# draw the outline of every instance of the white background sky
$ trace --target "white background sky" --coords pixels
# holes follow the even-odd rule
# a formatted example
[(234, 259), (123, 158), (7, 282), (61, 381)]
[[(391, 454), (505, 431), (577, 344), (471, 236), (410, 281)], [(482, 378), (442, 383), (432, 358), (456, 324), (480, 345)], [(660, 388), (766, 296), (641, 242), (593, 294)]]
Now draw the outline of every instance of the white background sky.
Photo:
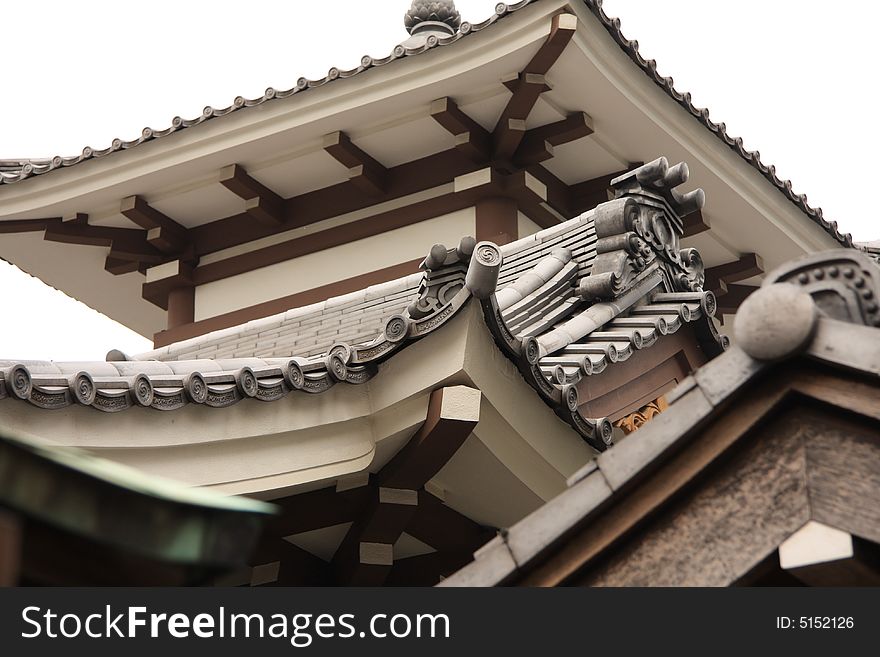
[[(364, 54), (383, 56), (406, 37), (402, 19), (408, 0), (336, 0), (323, 2), (247, 0), (108, 2), (42, 0), (38, 2), (5, 2), (0, 9), (0, 159), (78, 154), (85, 145), (103, 149), (116, 137), (133, 140), (144, 126), (165, 129), (175, 115), (195, 118), (205, 105), (227, 107), (235, 96), (258, 97), (266, 87), (291, 88), (299, 76), (322, 77), (330, 67), (353, 68)], [(730, 134), (743, 137), (747, 148), (756, 149), (817, 206), (859, 240), (880, 239), (877, 213), (865, 197), (872, 193), (880, 140), (876, 127), (877, 75), (873, 42), (880, 23), (880, 3), (851, 0), (747, 0), (708, 2), (704, 0), (605, 0), (606, 13), (620, 17), (625, 35), (638, 39), (643, 56), (657, 59), (661, 74), (674, 76), (677, 89), (691, 92), (696, 105), (710, 107), (713, 120), (726, 122)], [(4, 309), (0, 323), (0, 358), (101, 359), (110, 347), (133, 353), (150, 349), (151, 342), (0, 261), (0, 300)], [(457, 5), (465, 21), (478, 22), (493, 13), (495, 0), (458, 0)]]

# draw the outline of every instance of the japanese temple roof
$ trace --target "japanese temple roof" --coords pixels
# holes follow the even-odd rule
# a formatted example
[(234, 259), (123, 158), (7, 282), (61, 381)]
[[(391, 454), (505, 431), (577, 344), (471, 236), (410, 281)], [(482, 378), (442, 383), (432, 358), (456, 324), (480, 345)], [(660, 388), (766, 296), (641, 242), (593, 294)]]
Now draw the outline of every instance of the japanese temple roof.
[[(416, 33), (385, 57), (379, 58), (364, 56), (357, 67), (350, 69), (331, 68), (326, 76), (317, 79), (299, 78), (294, 87), (285, 90), (267, 89), (261, 97), (249, 99), (239, 96), (229, 106), (222, 108), (205, 107), (201, 115), (190, 119), (174, 117), (167, 128), (157, 130), (146, 126), (137, 138), (130, 140), (114, 139), (107, 148), (97, 149), (86, 146), (79, 155), (36, 159), (0, 159), (0, 184), (16, 183), (36, 176), (122, 151), (129, 150), (146, 142), (153, 141), (226, 115), (275, 100), (283, 99), (338, 80), (351, 78), (365, 71), (449, 45), (472, 33), (477, 33), (493, 25), (502, 18), (539, 1), (535, 0), (522, 0), (512, 4), (498, 3), (494, 15), (479, 23), (460, 22), (459, 29), (450, 34), (443, 30), (427, 31), (420, 39)], [(620, 28), (620, 19), (608, 17), (602, 7), (602, 0), (583, 0), (585, 4), (629, 58), (657, 85), (707, 129), (755, 169), (814, 222), (844, 246), (853, 246), (851, 234), (839, 232), (837, 222), (825, 220), (822, 209), (808, 204), (806, 194), (794, 194), (792, 181), (778, 178), (775, 166), (763, 163), (759, 152), (745, 149), (741, 138), (729, 136), (725, 124), (712, 122), (708, 108), (697, 108), (692, 102), (690, 93), (682, 93), (675, 89), (672, 78), (658, 75), (656, 61), (644, 59), (638, 49), (638, 42), (625, 37)]]
[(316, 304), (167, 346), (132, 359), (114, 350), (105, 362), (0, 361), (0, 396), (22, 399), (41, 408), (54, 409), (77, 403), (104, 411), (118, 411), (137, 406), (171, 411), (191, 402), (222, 408), (249, 397), (272, 402), (295, 390), (319, 394), (339, 383), (362, 384), (377, 372), (377, 366), (406, 345), (441, 327), (472, 297), (479, 299), (496, 341), (545, 400), (599, 450), (610, 444), (611, 425), (605, 418), (579, 418), (577, 382), (596, 375), (692, 321), (697, 327), (699, 339), (710, 356), (726, 346), (711, 320), (716, 308), (713, 293), (702, 291), (703, 263), (694, 249), (679, 250), (682, 217), (703, 205), (703, 190), (681, 194), (674, 188), (687, 180), (687, 166), (670, 167), (663, 157), (612, 181), (618, 197), (574, 219), (500, 247), (465, 236), (454, 250), (436, 244), (421, 265), (424, 272)]
[[(274, 513), (274, 508), (262, 502), (240, 497), (229, 497), (207, 490), (186, 487), (95, 456), (79, 449), (50, 445), (24, 436), (13, 436), (6, 429), (0, 437), (0, 504), (32, 520), (144, 557), (177, 563), (220, 566), (231, 566), (243, 564), (259, 534), (262, 516)], [(132, 513), (138, 522), (131, 522)]]
[[(660, 463), (691, 447), (698, 452), (699, 432), (711, 419), (721, 417), (751, 390), (763, 389), (771, 407), (793, 394), (832, 404), (846, 413), (858, 413), (877, 421), (880, 417), (876, 401), (858, 391), (875, 390), (880, 377), (880, 268), (869, 257), (853, 249), (805, 256), (770, 273), (761, 288), (744, 303), (734, 322), (735, 347), (697, 370), (667, 396), (670, 407), (591, 462), (569, 480), (569, 489), (479, 549), (473, 562), (443, 582), (442, 586), (488, 586), (517, 581), (539, 566), (541, 560), (635, 489)], [(819, 369), (792, 374), (787, 368), (797, 361), (858, 377), (869, 386), (850, 383), (843, 396), (831, 394), (827, 384), (811, 385), (810, 377), (820, 379)], [(761, 420), (735, 411), (736, 419), (727, 421), (732, 426), (749, 427)], [(605, 536), (591, 548), (598, 555)], [(762, 381), (769, 381), (770, 390), (758, 387)], [(781, 375), (775, 379), (769, 378), (777, 369)]]

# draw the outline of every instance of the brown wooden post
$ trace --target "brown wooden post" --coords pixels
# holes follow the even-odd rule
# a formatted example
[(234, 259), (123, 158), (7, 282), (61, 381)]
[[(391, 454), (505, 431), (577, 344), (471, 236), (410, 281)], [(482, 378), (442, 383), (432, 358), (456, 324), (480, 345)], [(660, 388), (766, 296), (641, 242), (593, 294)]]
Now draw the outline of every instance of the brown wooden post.
[(0, 587), (16, 586), (19, 582), (21, 562), (21, 549), (22, 535), (21, 524), (18, 518), (10, 512), (0, 510)]
[(476, 201), (476, 241), (488, 240), (500, 245), (515, 241), (518, 237), (518, 209), (516, 201), (510, 198), (500, 197), (492, 197)]
[(168, 294), (167, 329), (172, 329), (181, 326), (194, 323), (194, 291), (196, 289), (192, 286), (173, 288)]

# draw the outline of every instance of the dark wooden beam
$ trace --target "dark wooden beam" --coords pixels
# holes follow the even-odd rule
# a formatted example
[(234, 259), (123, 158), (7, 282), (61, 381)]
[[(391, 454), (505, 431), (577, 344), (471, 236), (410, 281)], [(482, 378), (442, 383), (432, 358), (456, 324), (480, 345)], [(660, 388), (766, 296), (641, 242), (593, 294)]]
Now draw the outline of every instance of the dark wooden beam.
[[(494, 158), (500, 160), (510, 160), (518, 147), (526, 132), (526, 119), (508, 116), (502, 118), (497, 125), (493, 135), (494, 149)], [(541, 92), (537, 92), (534, 97), (537, 101), (537, 96)]]
[(716, 316), (721, 317), (725, 314), (734, 314), (746, 298), (758, 288), (757, 286), (736, 284), (725, 285), (726, 290), (724, 294), (717, 297), (717, 305)]
[(576, 112), (559, 121), (526, 131), (519, 146), (513, 156), (513, 161), (520, 166), (526, 166), (534, 164), (550, 159), (553, 155), (553, 148), (585, 137), (593, 133), (592, 120), (586, 113)]
[(162, 264), (162, 276), (151, 275), (152, 280), (143, 284), (142, 289), (142, 297), (163, 309), (168, 310), (168, 328), (194, 322), (194, 297), (193, 268), (189, 261), (177, 260)]
[(253, 217), (256, 221), (268, 226), (280, 226), (284, 221), (284, 199), (248, 174), (240, 164), (233, 164), (222, 169), (220, 173), (219, 182), (230, 191), (246, 201), (246, 213)]
[(245, 213), (251, 217), (260, 224), (273, 227), (280, 226), (284, 223), (282, 212), (282, 205), (277, 205), (265, 197), (260, 196), (245, 200)]
[(696, 210), (683, 218), (683, 225), (684, 229), (683, 233), (683, 237), (687, 238), (710, 229), (711, 225), (708, 219), (704, 216), (700, 210)]
[(339, 492), (334, 487), (330, 487), (290, 496), (285, 498), (271, 500), (272, 503), (281, 507), (282, 511), (267, 523), (264, 533), (269, 536), (281, 537), (354, 521), (363, 511), (372, 495), (368, 485)]
[(275, 585), (280, 586), (324, 586), (332, 583), (330, 568), (329, 564), (316, 556), (297, 546), (282, 540), (279, 552), (279, 573)]
[(515, 241), (518, 237), (518, 207), (515, 200), (507, 197), (492, 197), (478, 200), (475, 206), (475, 237), (477, 241), (488, 240), (500, 245)]
[(552, 20), (550, 33), (538, 51), (533, 57), (523, 71), (525, 73), (546, 74), (556, 62), (573, 36), (577, 28), (577, 19), (574, 14), (562, 13), (554, 16)]
[(348, 169), (349, 179), (355, 186), (364, 192), (373, 196), (378, 196), (384, 193), (387, 187), (387, 171), (385, 167), (353, 143), (347, 135), (339, 130), (324, 136), (324, 150), (340, 163)]
[(572, 187), (565, 183), (542, 165), (538, 164), (527, 167), (526, 171), (543, 183), (546, 187), (547, 191), (547, 205), (554, 209), (561, 216), (567, 218), (571, 218), (577, 214), (573, 209)]
[(423, 487), (448, 461), (469, 436), (479, 420), (479, 411), (481, 396), (478, 390), (461, 386), (436, 389), (430, 396), (426, 420), (413, 437), (382, 470), (377, 479), (381, 486), (417, 490)]
[(19, 577), (21, 566), (22, 540), (22, 528), (18, 515), (0, 508), (0, 587), (7, 587), (16, 586), (19, 582)]
[(433, 586), (454, 573), (474, 559), (471, 552), (435, 552), (395, 561), (384, 585), (395, 587), (426, 586)]
[[(283, 512), (267, 524), (253, 563), (271, 563), (276, 561), (277, 544), (287, 536), (347, 522), (352, 523), (330, 562), (336, 584), (377, 586), (384, 583), (394, 564), (393, 546), (404, 532), (411, 530), (416, 538), (428, 537), (442, 548), (450, 545), (458, 566), (465, 564), (474, 550), (494, 534), (442, 505), (441, 501), (422, 490), (423, 485), (441, 469), (471, 432), (479, 419), (480, 392), (462, 385), (435, 390), (430, 396), (426, 420), (406, 446), (366, 485), (339, 492), (331, 487), (273, 501)], [(291, 560), (288, 577), (290, 582), (299, 582), (302, 560)], [(419, 518), (420, 502), (427, 506)], [(285, 573), (282, 561), (280, 573)]]
[(711, 290), (718, 296), (725, 294), (724, 286), (744, 280), (763, 273), (764, 269), (762, 257), (756, 253), (745, 253), (737, 260), (706, 269), (704, 289)]
[(62, 222), (60, 217), (53, 218), (17, 220), (0, 221), (0, 234), (31, 232), (35, 232), (45, 230), (47, 226)]
[(171, 253), (183, 250), (189, 242), (187, 229), (151, 206), (140, 195), (123, 198), (120, 205), (120, 212), (138, 226), (148, 231), (147, 238), (148, 242), (164, 253)]
[(406, 533), (442, 552), (466, 552), (471, 554), (497, 534), (494, 528), (484, 527), (447, 506), (439, 499), (423, 489), (419, 491), (419, 505), (417, 511), (406, 527)]
[(409, 521), (415, 513), (418, 505), (417, 491), (379, 486), (370, 486), (371, 498), (366, 509), (350, 528), (335, 554), (332, 563), (337, 583), (342, 585), (375, 586), (383, 584), (393, 565), (393, 546), (405, 529)]
[(387, 169), (387, 191), (379, 197), (366, 193), (350, 180), (296, 196), (285, 200), (285, 223), (280, 226), (259, 225), (246, 212), (191, 228), (190, 233), (198, 256), (235, 246), (293, 228), (297, 228), (423, 191), (451, 182), (455, 177), (472, 172), (480, 167), (454, 148)]
[(84, 225), (88, 224), (88, 219), (89, 215), (85, 213), (73, 213), (62, 217), (62, 223), (70, 225)]
[[(140, 266), (158, 264), (166, 260), (166, 256), (147, 241), (144, 231), (137, 229), (90, 225), (86, 223), (60, 221), (51, 224), (45, 229), (44, 240), (70, 244), (110, 247), (110, 265), (113, 272), (124, 269), (121, 273), (137, 270)], [(134, 263), (122, 267), (121, 262)]]
[(512, 94), (495, 127), (493, 134), (494, 158), (501, 160), (510, 160), (517, 149), (525, 133), (525, 122), (541, 94), (550, 89), (546, 82), (545, 75), (557, 60), (576, 31), (578, 19), (572, 14), (563, 13), (553, 16), (550, 33), (546, 40), (524, 69), (516, 76), (505, 81)]
[(133, 260), (119, 259), (119, 258), (107, 256), (105, 259), (105, 263), (104, 267), (105, 271), (114, 275), (121, 275), (134, 272), (139, 270), (141, 266), (137, 261)]
[(577, 215), (594, 208), (598, 205), (609, 200), (610, 184), (613, 179), (641, 165), (641, 162), (633, 162), (625, 169), (619, 170), (578, 183), (571, 186), (572, 214)]
[(491, 136), (485, 129), (459, 108), (455, 101), (448, 97), (443, 97), (432, 102), (430, 112), (435, 121), (455, 137), (455, 147), (467, 157), (475, 162), (485, 162), (491, 157)]
[[(567, 215), (556, 210), (549, 201), (550, 197), (550, 188), (548, 184), (527, 170), (519, 170), (506, 176), (503, 181), (506, 194), (515, 200), (520, 210), (542, 228), (546, 228), (556, 225), (567, 218)], [(545, 180), (555, 180), (555, 176), (544, 170), (546, 174)]]

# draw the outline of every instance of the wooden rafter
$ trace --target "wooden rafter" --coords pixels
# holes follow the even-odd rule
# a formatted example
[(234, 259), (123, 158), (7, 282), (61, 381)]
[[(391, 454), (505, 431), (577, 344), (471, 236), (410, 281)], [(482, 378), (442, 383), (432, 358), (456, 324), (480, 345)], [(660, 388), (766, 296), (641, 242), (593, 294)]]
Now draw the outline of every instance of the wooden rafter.
[(431, 393), (425, 422), (410, 440), (376, 477), (376, 485), (367, 510), (351, 527), (334, 557), (334, 568), (340, 583), (377, 585), (383, 583), (393, 565), (393, 546), (417, 512), (419, 504), (419, 491), (444, 466), (470, 434), (479, 420), (480, 394), (478, 390), (461, 386), (438, 389)]
[(47, 226), (61, 222), (61, 217), (53, 217), (55, 218), (38, 219), (16, 220), (0, 221), (0, 234), (12, 233), (35, 232), (44, 230)]
[(460, 109), (456, 103), (451, 98), (445, 97), (433, 101), (430, 108), (430, 113), (435, 121), (455, 137), (455, 148), (474, 162), (486, 162), (491, 156), (491, 136), (485, 129)]
[(371, 497), (367, 507), (350, 528), (334, 556), (332, 564), (337, 583), (348, 585), (382, 585), (393, 565), (393, 546), (405, 529), (418, 508), (418, 495), (416, 491), (370, 486)]
[(105, 259), (104, 269), (109, 273), (116, 275), (121, 275), (135, 272), (136, 271), (145, 271), (146, 267), (135, 260), (129, 260), (108, 256)]
[(368, 487), (360, 487), (338, 492), (334, 486), (313, 491), (299, 494), (279, 500), (273, 500), (273, 503), (281, 507), (282, 512), (267, 523), (267, 533), (276, 536), (286, 536), (353, 521), (367, 502), (369, 495)]
[(573, 214), (579, 214), (609, 200), (609, 193), (611, 181), (615, 178), (643, 164), (642, 162), (631, 162), (627, 168), (599, 176), (570, 186), (571, 202), (571, 210)]
[(480, 391), (462, 386), (453, 386), (431, 392), (426, 420), (413, 437), (381, 471), (355, 487), (341, 490), (326, 488), (275, 501), (282, 509), (282, 513), (268, 523), (259, 547), (251, 561), (254, 565), (280, 561), (278, 582), (301, 583), (297, 564), (311, 562), (297, 552), (288, 557), (287, 567), (278, 553), (278, 543), (290, 543), (284, 537), (345, 523), (351, 525), (328, 567), (336, 584), (381, 585), (395, 567), (393, 547), (403, 533), (407, 532), (453, 558), (446, 565), (463, 565), (478, 546), (490, 539), (493, 533), (447, 507), (438, 499), (424, 490), (424, 486), (451, 458), (479, 421)]
[(737, 284), (730, 284), (726, 286), (726, 292), (717, 299), (717, 308), (716, 312), (717, 316), (721, 317), (725, 314), (734, 314), (749, 295), (758, 289), (757, 286)]
[(520, 166), (526, 166), (544, 161), (552, 157), (554, 147), (580, 139), (593, 133), (592, 120), (585, 112), (576, 112), (568, 115), (565, 119), (526, 131), (513, 157), (514, 162)]
[(578, 19), (572, 14), (563, 13), (553, 16), (550, 33), (535, 55), (521, 72), (505, 81), (512, 94), (495, 127), (493, 134), (494, 158), (501, 160), (510, 160), (516, 151), (525, 134), (525, 123), (541, 94), (550, 89), (546, 82), (545, 75), (557, 60), (576, 31)]
[(437, 552), (411, 557), (396, 561), (385, 582), (386, 585), (395, 587), (414, 586), (430, 586), (453, 574), (473, 559), (472, 552)]
[(120, 205), (120, 212), (134, 223), (147, 231), (147, 241), (161, 252), (166, 253), (176, 253), (184, 250), (190, 242), (187, 229), (151, 206), (140, 195), (123, 198)]
[(480, 392), (474, 389), (458, 386), (435, 390), (430, 397), (426, 420), (413, 437), (383, 469), (378, 478), (381, 485), (390, 487), (417, 490), (423, 487), (448, 461), (468, 437), (479, 420)]
[(220, 173), (219, 182), (230, 191), (246, 201), (246, 213), (260, 223), (272, 227), (280, 226), (284, 221), (284, 200), (276, 193), (249, 175), (241, 165), (233, 164), (222, 169)]
[(340, 163), (348, 169), (349, 180), (360, 190), (373, 196), (379, 196), (385, 192), (387, 185), (387, 169), (372, 157), (354, 144), (346, 134), (340, 131), (325, 134), (323, 144), (324, 150)]
[(105, 268), (109, 265), (111, 273), (125, 273), (138, 270), (142, 266), (159, 263), (166, 259), (164, 255), (147, 241), (144, 231), (137, 229), (89, 225), (87, 221), (55, 221), (46, 226), (44, 236), (44, 240), (70, 244), (110, 247), (109, 262), (105, 264)]
[(447, 506), (438, 498), (424, 490), (420, 490), (418, 511), (407, 526), (406, 531), (410, 535), (442, 552), (466, 551), (471, 553), (492, 538), (496, 534), (495, 530), (482, 526)]
[(756, 253), (746, 253), (736, 260), (709, 268), (705, 271), (705, 281), (704, 288), (713, 291), (718, 297), (727, 293), (730, 284), (764, 273), (763, 259)]
[(707, 217), (703, 215), (701, 210), (696, 210), (683, 218), (683, 237), (687, 238), (698, 234), (710, 229), (711, 225)]

